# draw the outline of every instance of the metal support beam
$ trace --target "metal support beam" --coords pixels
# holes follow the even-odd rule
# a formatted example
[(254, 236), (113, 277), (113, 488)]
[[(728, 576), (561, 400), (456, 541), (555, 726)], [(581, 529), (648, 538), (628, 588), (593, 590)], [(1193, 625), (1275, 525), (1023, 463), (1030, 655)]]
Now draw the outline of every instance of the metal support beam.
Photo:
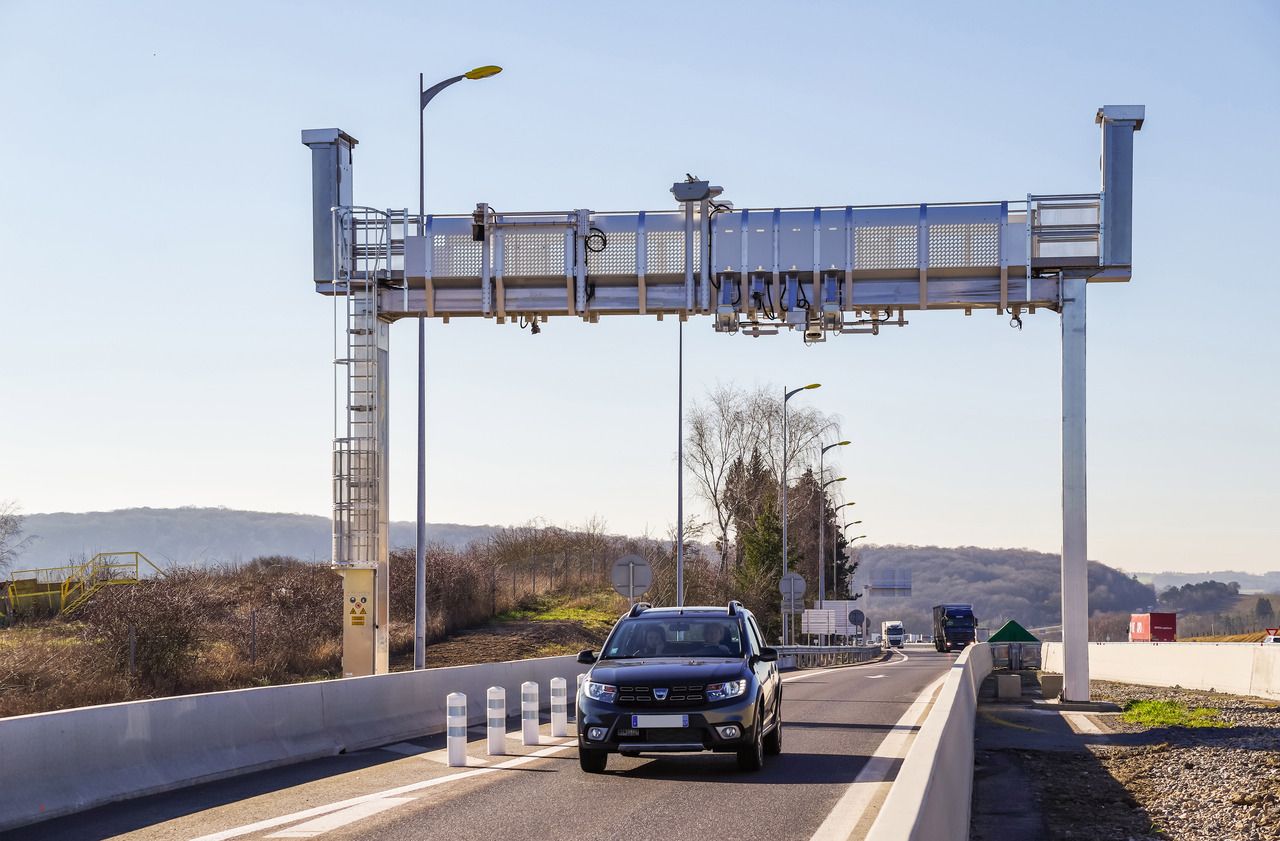
[(1087, 543), (1086, 446), (1086, 279), (1069, 277), (1063, 281), (1062, 322), (1062, 439), (1063, 536), (1061, 567), (1062, 591), (1061, 596), (1064, 654), (1064, 700), (1081, 702), (1089, 700)]

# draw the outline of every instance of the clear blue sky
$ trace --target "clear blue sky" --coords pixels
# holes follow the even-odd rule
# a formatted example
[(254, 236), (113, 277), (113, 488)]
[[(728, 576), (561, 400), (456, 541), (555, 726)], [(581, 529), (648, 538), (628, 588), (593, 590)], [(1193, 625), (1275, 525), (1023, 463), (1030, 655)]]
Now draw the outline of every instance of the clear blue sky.
[[(375, 3), (4, 3), (0, 4), (3, 299), (0, 494), (31, 512), (188, 504), (327, 514), (331, 396), (331, 304), (310, 288), (309, 158), (299, 130), (337, 125), (357, 137), (356, 201), (382, 207), (416, 204), (416, 83), (492, 62), (507, 68), (499, 78), (450, 89), (428, 109), (428, 209), (459, 213), (484, 200), (503, 210), (668, 208), (670, 183), (689, 171), (715, 180), (739, 206), (978, 200), (1097, 189), (1097, 106), (1145, 102), (1149, 121), (1136, 140), (1135, 281), (1090, 291), (1090, 557), (1132, 570), (1280, 567), (1280, 489), (1276, 245), (1280, 221), (1280, 6), (1275, 3), (721, 4)], [(695, 400), (711, 383), (825, 383), (803, 398), (843, 420), (845, 489), (873, 542), (1059, 548), (1059, 320), (1037, 313), (1020, 333), (994, 314), (928, 313), (879, 338), (848, 336), (808, 349), (796, 339), (719, 336), (704, 319), (686, 326), (687, 397)], [(675, 322), (631, 319), (592, 325), (554, 321), (540, 336), (483, 322), (429, 325), (430, 520), (470, 523), (575, 522), (598, 513), (614, 531), (663, 533), (674, 522)], [(414, 326), (393, 327), (392, 516), (413, 516)]]

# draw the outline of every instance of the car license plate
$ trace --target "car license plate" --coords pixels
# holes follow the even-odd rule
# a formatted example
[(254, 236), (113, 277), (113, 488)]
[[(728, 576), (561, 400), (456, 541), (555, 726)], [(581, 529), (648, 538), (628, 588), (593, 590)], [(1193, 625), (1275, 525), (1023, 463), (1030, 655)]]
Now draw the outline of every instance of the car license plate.
[(689, 715), (682, 715), (672, 714), (668, 715), (631, 715), (632, 728), (687, 728), (689, 724)]

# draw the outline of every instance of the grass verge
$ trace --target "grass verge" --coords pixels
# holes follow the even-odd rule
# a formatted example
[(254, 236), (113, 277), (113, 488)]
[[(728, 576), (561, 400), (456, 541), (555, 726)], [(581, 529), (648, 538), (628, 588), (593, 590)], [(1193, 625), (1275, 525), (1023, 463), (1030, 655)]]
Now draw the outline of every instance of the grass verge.
[(1125, 722), (1151, 728), (1172, 727), (1198, 728), (1207, 727), (1223, 727), (1227, 725), (1221, 720), (1218, 710), (1206, 707), (1198, 707), (1192, 708), (1175, 701), (1161, 700), (1130, 700), (1125, 705), (1122, 717)]

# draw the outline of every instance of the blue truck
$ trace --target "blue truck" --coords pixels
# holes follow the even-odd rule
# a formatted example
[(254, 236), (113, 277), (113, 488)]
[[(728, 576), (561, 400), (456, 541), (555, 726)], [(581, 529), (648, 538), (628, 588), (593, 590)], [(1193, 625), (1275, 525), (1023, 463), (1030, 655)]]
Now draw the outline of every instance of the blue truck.
[(948, 652), (955, 649), (961, 649), (976, 641), (976, 621), (971, 604), (942, 604), (933, 607), (933, 637), (935, 648), (938, 652)]

